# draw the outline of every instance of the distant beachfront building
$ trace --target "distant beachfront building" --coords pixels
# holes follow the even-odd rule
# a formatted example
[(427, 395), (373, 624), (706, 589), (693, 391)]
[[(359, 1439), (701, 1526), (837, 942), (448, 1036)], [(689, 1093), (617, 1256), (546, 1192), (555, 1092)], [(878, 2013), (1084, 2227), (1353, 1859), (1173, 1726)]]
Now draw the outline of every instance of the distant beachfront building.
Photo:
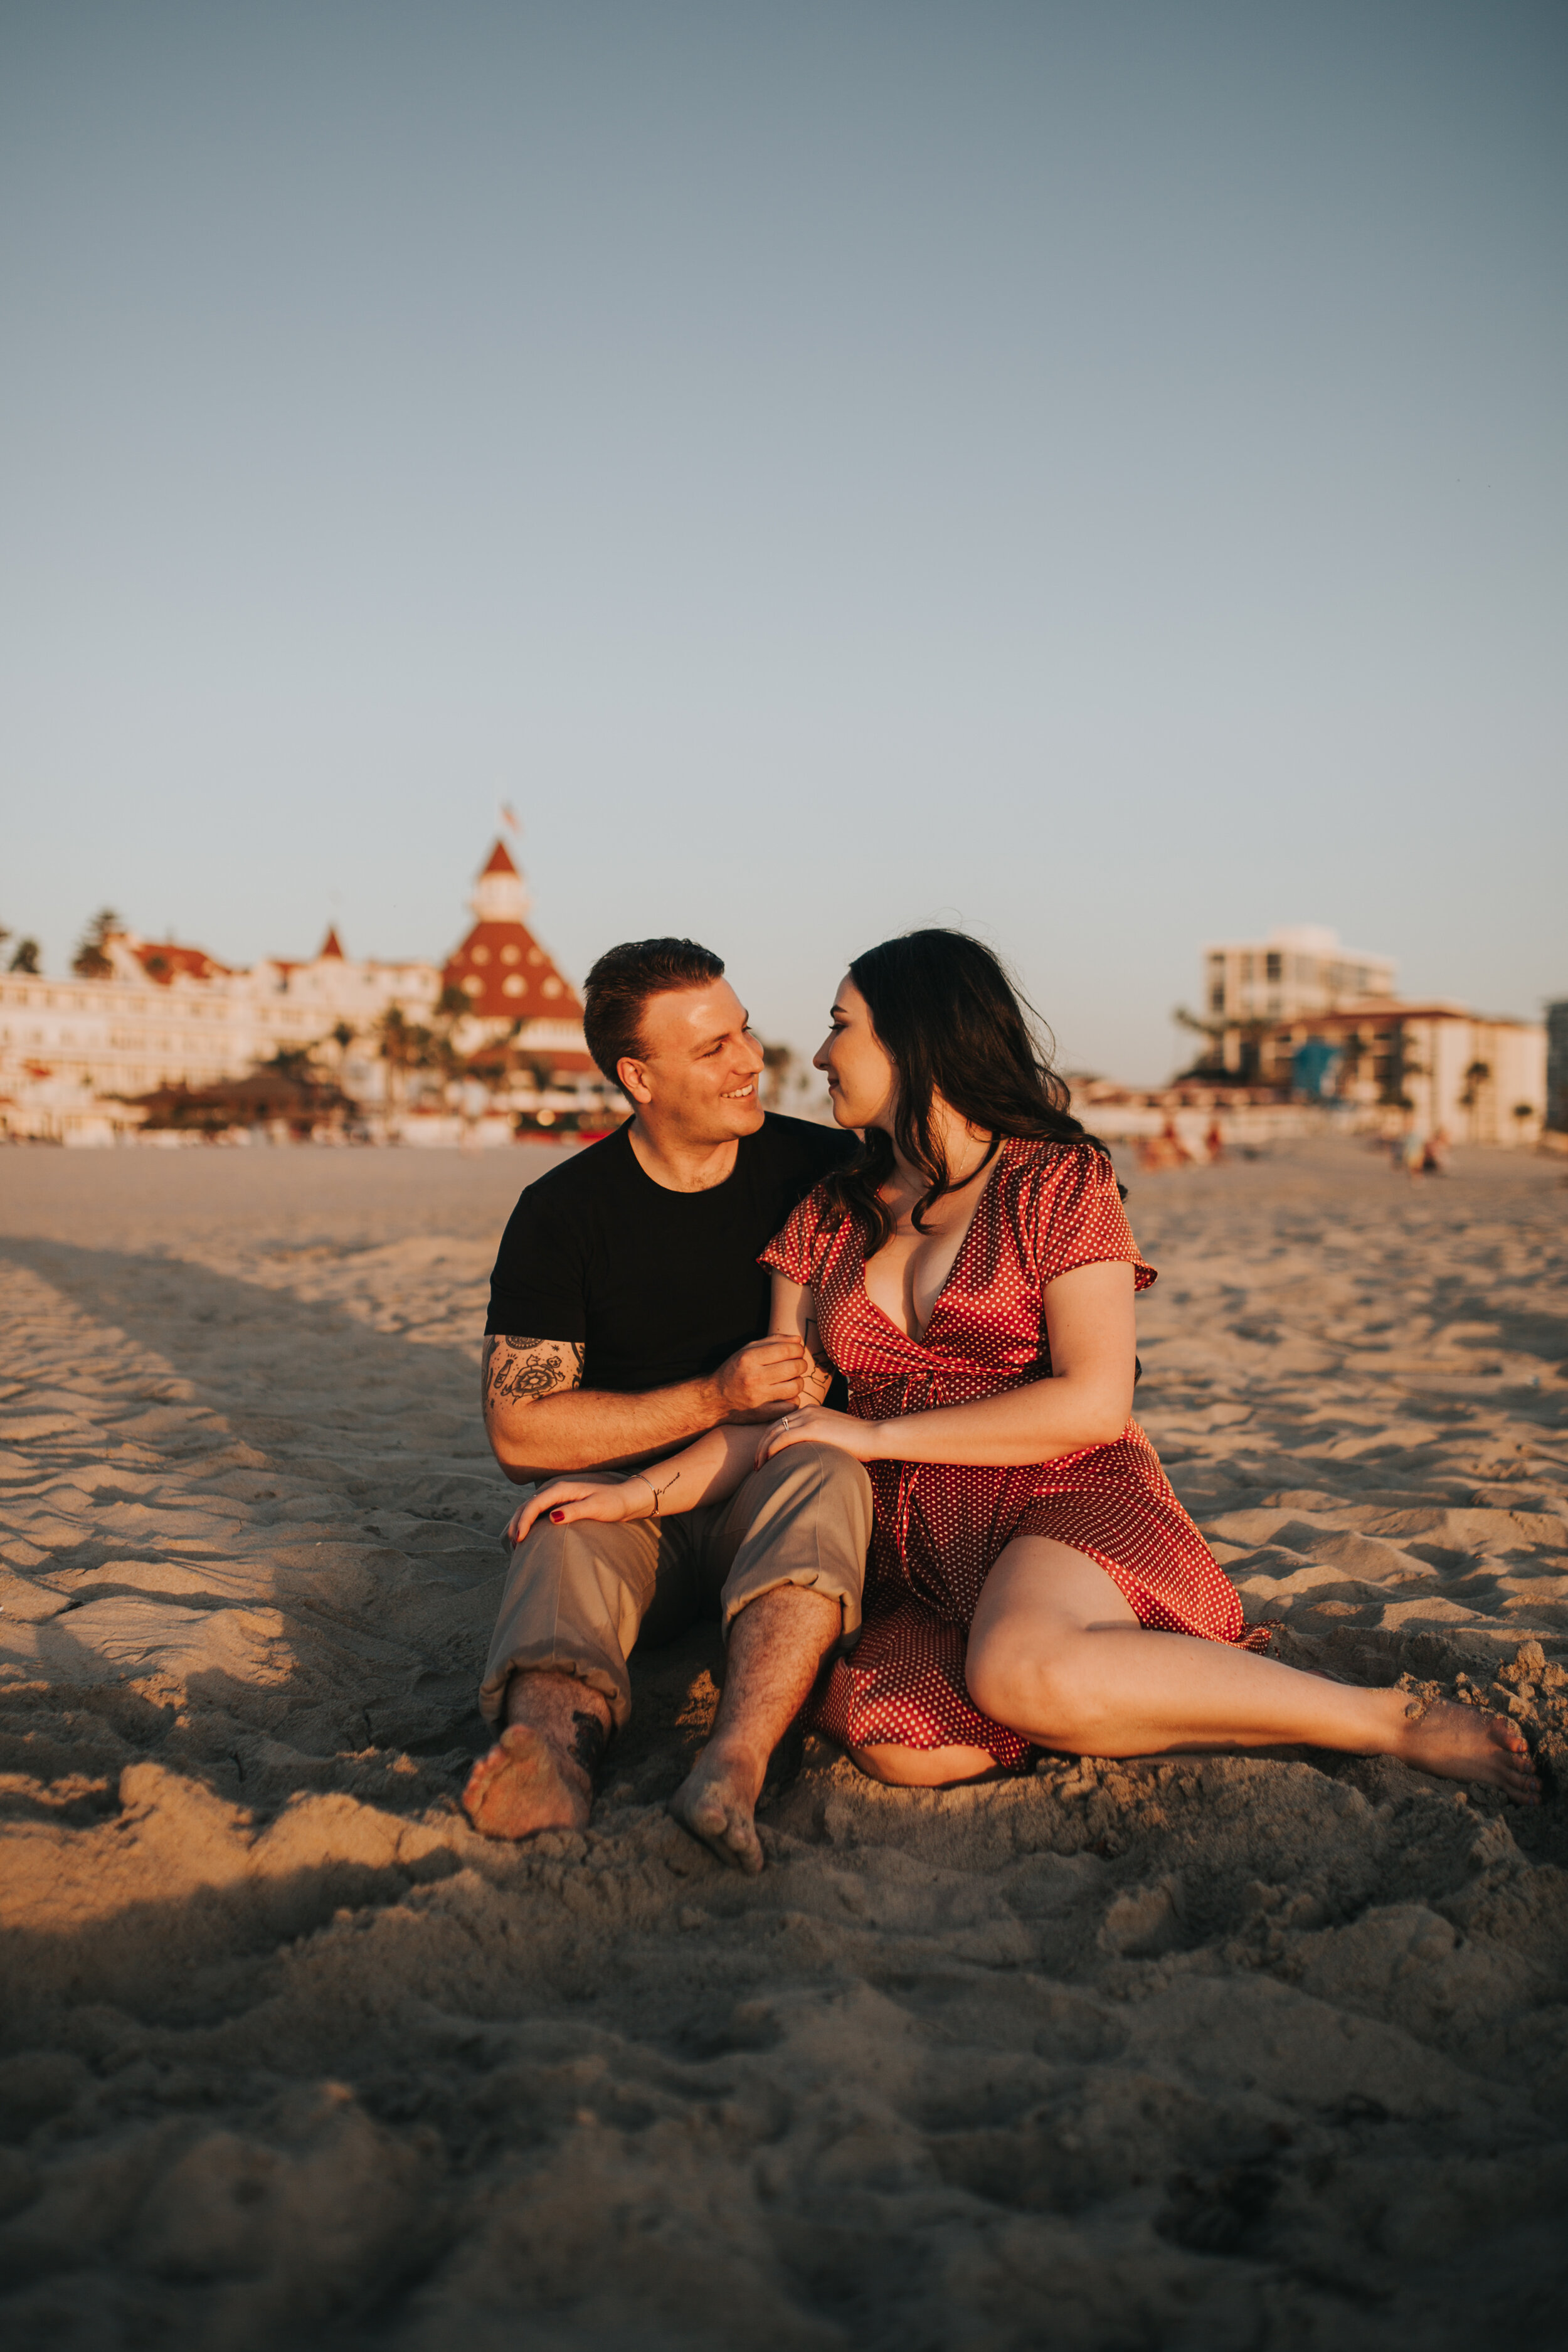
[(1555, 1133), (1568, 1133), (1568, 999), (1551, 1003), (1546, 1008), (1547, 1059), (1547, 1127)]
[(1208, 946), (1203, 952), (1203, 1014), (1179, 1016), (1204, 1033), (1206, 1043), (1189, 1076), (1357, 1106), (1392, 1124), (1414, 1124), (1427, 1133), (1442, 1129), (1457, 1140), (1509, 1145), (1533, 1142), (1541, 1132), (1546, 1108), (1546, 1033), (1540, 1024), (1479, 1014), (1446, 1000), (1403, 1003), (1394, 994), (1394, 960), (1344, 948), (1334, 932), (1311, 925), (1276, 929), (1262, 940)]
[(517, 868), (499, 841), (479, 877), (473, 903), (478, 922), (445, 969), (432, 962), (350, 959), (332, 929), (310, 960), (269, 958), (247, 970), (229, 967), (203, 949), (122, 931), (102, 940), (103, 972), (61, 979), (21, 971), (0, 973), (0, 1134), (71, 1142), (104, 1141), (140, 1124), (136, 1099), (163, 1087), (205, 1087), (240, 1076), (284, 1054), (314, 1053), (355, 1100), (380, 1109), (396, 1091), (398, 1116), (412, 1117), (437, 1087), (397, 1075), (384, 1050), (384, 1024), (395, 1015), (406, 1034), (428, 1034), (460, 989), (471, 1009), (449, 1018), (453, 1048), (461, 1057), (499, 1040), (521, 1046), (534, 1087), (563, 1085), (579, 1093), (594, 1087), (577, 997), (521, 920), (529, 901)]
[(1427, 1134), (1442, 1129), (1456, 1140), (1510, 1147), (1535, 1143), (1542, 1130), (1547, 1103), (1547, 1039), (1544, 1025), (1503, 1016), (1487, 1016), (1443, 1001), (1406, 1003), (1393, 1000), (1301, 1015), (1272, 1031), (1263, 1041), (1260, 1062), (1272, 1082), (1320, 1098), (1354, 1104)]
[(1396, 967), (1392, 958), (1342, 948), (1334, 931), (1314, 925), (1277, 928), (1263, 940), (1209, 945), (1203, 950), (1203, 1026), (1214, 1042), (1205, 1063), (1267, 1084), (1256, 1052), (1266, 1029), (1305, 1014), (1314, 1014), (1363, 1000), (1392, 998)]

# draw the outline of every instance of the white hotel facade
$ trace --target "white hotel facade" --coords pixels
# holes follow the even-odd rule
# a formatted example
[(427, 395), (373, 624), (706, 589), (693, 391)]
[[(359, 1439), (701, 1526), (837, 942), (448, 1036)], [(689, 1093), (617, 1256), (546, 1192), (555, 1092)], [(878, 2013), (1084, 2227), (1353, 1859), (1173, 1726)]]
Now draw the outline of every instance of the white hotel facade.
[(199, 950), (144, 941), (128, 932), (105, 943), (111, 971), (105, 977), (57, 979), (13, 972), (0, 975), (0, 1132), (71, 1143), (100, 1142), (136, 1124), (129, 1101), (163, 1085), (205, 1086), (242, 1075), (280, 1052), (315, 1047), (343, 1025), (360, 1041), (393, 1005), (411, 1022), (427, 1023), (441, 993), (441, 971), (436, 964), (351, 962), (332, 939), (310, 962), (268, 960), (246, 971), (226, 969)]
[[(529, 904), (525, 887), (504, 846), (498, 842), (473, 896), (474, 927), (448, 962), (354, 961), (345, 956), (333, 929), (310, 961), (267, 959), (246, 970), (228, 968), (203, 950), (121, 932), (104, 942), (109, 972), (90, 979), (0, 971), (0, 1137), (93, 1145), (133, 1134), (142, 1123), (135, 1099), (164, 1085), (201, 1087), (245, 1075), (284, 1051), (320, 1049), (323, 1069), (361, 1104), (385, 1104), (389, 1073), (379, 1051), (379, 1024), (395, 1009), (412, 1026), (429, 1026), (447, 986), (462, 990), (471, 1008), (454, 1026), (454, 1044), (465, 1055), (500, 1036), (515, 1042), (576, 1089), (602, 1090), (584, 1046), (581, 1003), (522, 920)], [(518, 1001), (503, 992), (502, 961), (530, 978)], [(470, 967), (495, 961), (495, 985)]]

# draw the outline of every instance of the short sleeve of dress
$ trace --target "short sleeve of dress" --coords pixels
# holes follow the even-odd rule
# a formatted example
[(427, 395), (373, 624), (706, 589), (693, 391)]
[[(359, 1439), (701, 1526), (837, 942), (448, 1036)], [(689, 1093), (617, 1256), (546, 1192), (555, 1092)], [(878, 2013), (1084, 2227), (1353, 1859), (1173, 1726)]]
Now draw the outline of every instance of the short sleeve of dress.
[(1021, 1255), (1034, 1268), (1040, 1289), (1079, 1265), (1121, 1261), (1133, 1266), (1135, 1290), (1143, 1291), (1156, 1280), (1156, 1270), (1141, 1256), (1126, 1215), (1111, 1163), (1105, 1154), (1090, 1146), (1079, 1144), (1043, 1156), (1024, 1171), (1016, 1196)]
[(823, 1187), (819, 1184), (805, 1196), (791, 1213), (782, 1229), (761, 1254), (758, 1262), (804, 1286), (815, 1286), (837, 1230), (837, 1219), (830, 1214)]

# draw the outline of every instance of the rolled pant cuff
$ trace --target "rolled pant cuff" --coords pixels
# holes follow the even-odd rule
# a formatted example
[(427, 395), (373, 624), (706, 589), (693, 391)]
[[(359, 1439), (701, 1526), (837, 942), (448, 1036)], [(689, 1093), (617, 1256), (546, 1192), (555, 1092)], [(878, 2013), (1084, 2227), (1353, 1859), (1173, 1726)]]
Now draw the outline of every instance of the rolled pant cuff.
[(579, 1679), (604, 1697), (610, 1706), (614, 1730), (623, 1729), (632, 1711), (629, 1677), (617, 1677), (603, 1660), (568, 1658), (557, 1654), (537, 1654), (526, 1650), (514, 1654), (504, 1664), (488, 1671), (479, 1691), (479, 1710), (483, 1720), (494, 1725), (501, 1722), (507, 1690), (514, 1675), (533, 1672), (548, 1673)]
[(859, 1594), (842, 1590), (837, 1579), (815, 1570), (799, 1570), (771, 1573), (761, 1564), (752, 1575), (740, 1580), (735, 1589), (727, 1583), (721, 1600), (721, 1636), (727, 1644), (736, 1617), (749, 1605), (767, 1593), (792, 1586), (818, 1592), (838, 1603), (840, 1613), (840, 1639), (858, 1633), (860, 1621)]

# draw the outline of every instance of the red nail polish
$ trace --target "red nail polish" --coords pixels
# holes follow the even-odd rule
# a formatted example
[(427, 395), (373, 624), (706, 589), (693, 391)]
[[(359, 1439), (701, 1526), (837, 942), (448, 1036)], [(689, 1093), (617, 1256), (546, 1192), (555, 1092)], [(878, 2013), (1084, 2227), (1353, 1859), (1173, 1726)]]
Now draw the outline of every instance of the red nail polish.
[(564, 1518), (563, 1511), (557, 1509), (551, 1511), (550, 1517), (553, 1523), (563, 1523)]

